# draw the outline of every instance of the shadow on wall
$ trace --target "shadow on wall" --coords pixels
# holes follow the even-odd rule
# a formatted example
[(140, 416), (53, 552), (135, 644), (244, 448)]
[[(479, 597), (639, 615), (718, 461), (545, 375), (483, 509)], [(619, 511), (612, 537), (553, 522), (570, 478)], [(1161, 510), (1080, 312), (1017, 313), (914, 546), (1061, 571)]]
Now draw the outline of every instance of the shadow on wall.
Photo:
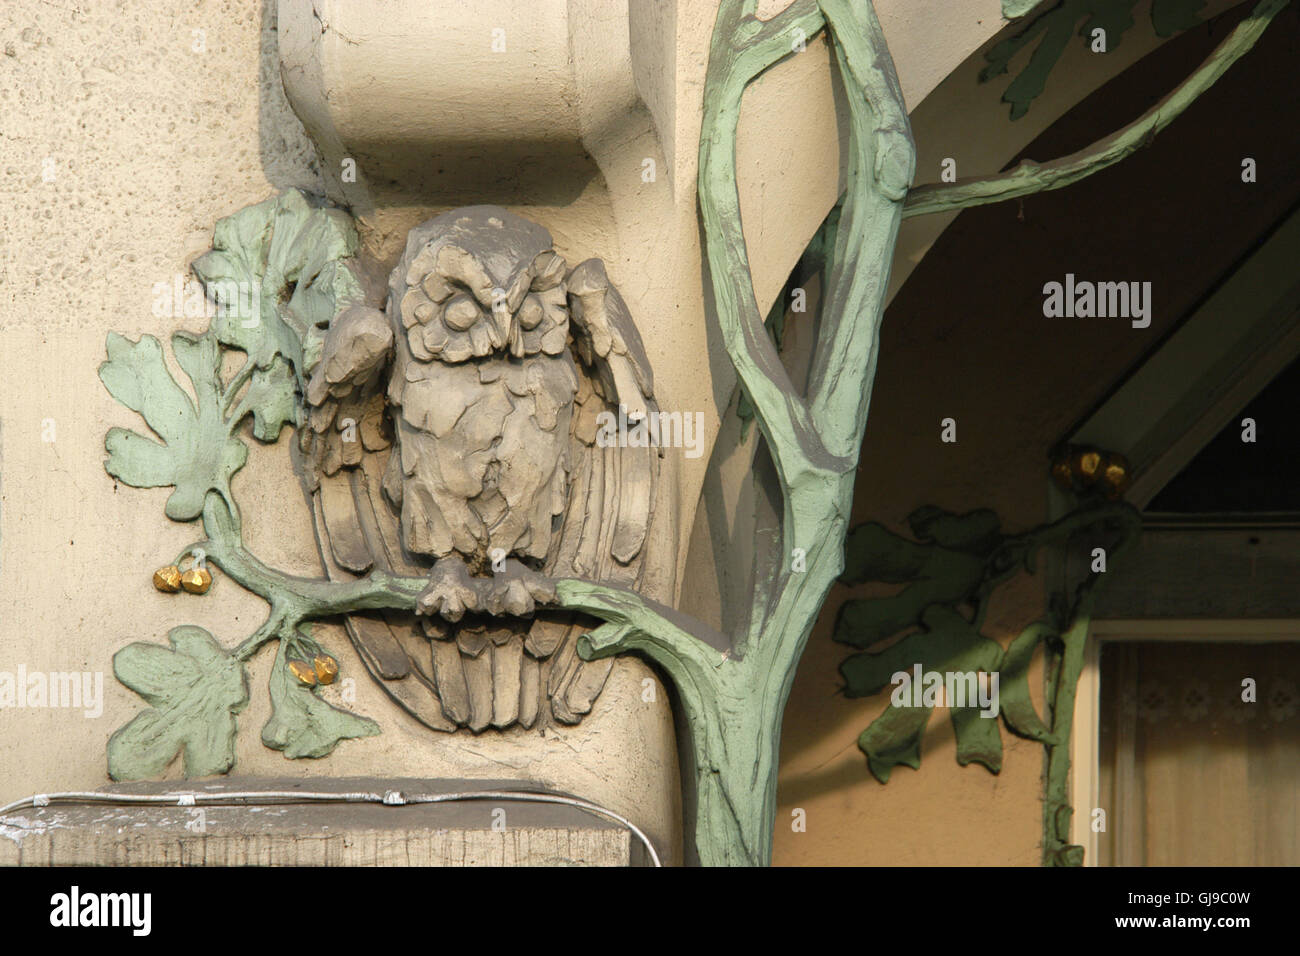
[(316, 195), (324, 195), (325, 187), (317, 151), (287, 100), (280, 75), (276, 12), (278, 0), (263, 0), (260, 13), (261, 23), (258, 80), (258, 129), (260, 162), (266, 178), (277, 191), (295, 186)]

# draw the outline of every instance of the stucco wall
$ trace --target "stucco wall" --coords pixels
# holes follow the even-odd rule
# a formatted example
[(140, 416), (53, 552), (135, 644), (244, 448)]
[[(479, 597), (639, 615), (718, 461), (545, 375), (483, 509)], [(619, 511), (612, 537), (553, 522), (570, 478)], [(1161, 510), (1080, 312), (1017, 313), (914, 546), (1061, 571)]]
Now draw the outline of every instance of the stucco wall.
[[(112, 399), (96, 376), (109, 330), (167, 338), (175, 328), (202, 329), (206, 320), (153, 315), (154, 284), (188, 274), (190, 261), (210, 247), (215, 220), (291, 185), (321, 191), (315, 151), (281, 91), (272, 5), (249, 0), (65, 5), (19, 0), (0, 10), (0, 477), (0, 672), (88, 671), (102, 676), (102, 714), (47, 708), (0, 709), (0, 803), (31, 793), (95, 788), (107, 782), (105, 748), (107, 737), (145, 705), (111, 674), (112, 654), (135, 640), (163, 644), (169, 628), (188, 623), (205, 627), (228, 648), (246, 637), (265, 617), (265, 605), (217, 573), (207, 597), (159, 594), (151, 585), (151, 573), (202, 534), (196, 526), (167, 521), (162, 511), (169, 489), (139, 490), (115, 483), (103, 470), (105, 432), (112, 426), (143, 427), (135, 416)], [(396, 708), (365, 673), (341, 630), (328, 626), (320, 637), (355, 682), (355, 711), (380, 722), (380, 736), (345, 742), (325, 760), (289, 760), (262, 745), (259, 733), (270, 714), (267, 680), (273, 655), (268, 648), (249, 664), (251, 703), (239, 717), (236, 772), (263, 776), (487, 777), (535, 780), (595, 800), (632, 817), (675, 859), (679, 830), (677, 761), (665, 695), (643, 704), (644, 665), (632, 660), (618, 664), (592, 716), (578, 727), (451, 736), (429, 732)], [(309, 514), (287, 460), (288, 432), (277, 447), (256, 450), (234, 482), (251, 550), (273, 566), (319, 575)], [(168, 770), (168, 780), (182, 776), (179, 760)], [(337, 703), (343, 682), (326, 692)]]

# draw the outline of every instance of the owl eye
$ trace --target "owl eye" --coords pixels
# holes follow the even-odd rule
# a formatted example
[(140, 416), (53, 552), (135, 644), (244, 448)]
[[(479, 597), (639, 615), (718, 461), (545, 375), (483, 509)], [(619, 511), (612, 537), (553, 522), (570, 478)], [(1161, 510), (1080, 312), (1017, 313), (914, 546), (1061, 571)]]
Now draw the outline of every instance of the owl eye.
[(472, 327), (481, 317), (481, 312), (477, 304), (470, 296), (463, 294), (457, 294), (450, 299), (444, 309), (443, 320), (448, 327), (456, 331), (465, 331)]
[(531, 330), (537, 327), (544, 315), (543, 307), (537, 296), (530, 294), (525, 298), (516, 315), (521, 327), (526, 330)]
[(447, 280), (435, 270), (426, 275), (421, 284), (426, 295), (434, 302), (442, 302), (451, 296), (454, 290)]
[(400, 313), (404, 327), (408, 329), (417, 324), (426, 323), (432, 315), (434, 307), (422, 293), (419, 289), (409, 289), (401, 301)]

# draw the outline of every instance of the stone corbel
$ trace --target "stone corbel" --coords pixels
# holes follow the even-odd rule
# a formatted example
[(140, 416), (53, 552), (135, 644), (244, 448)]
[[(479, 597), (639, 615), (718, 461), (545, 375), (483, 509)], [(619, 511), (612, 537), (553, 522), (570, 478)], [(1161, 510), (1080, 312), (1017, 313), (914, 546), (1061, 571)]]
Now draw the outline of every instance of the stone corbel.
[(373, 4), (356, 0), (279, 0), (278, 27), (282, 77), (289, 101), (322, 151), (330, 197), (364, 215), (376, 205), (421, 202), (463, 205), (478, 202), (563, 206), (577, 197), (600, 171), (599, 160), (611, 140), (625, 139), (629, 122), (646, 127), (654, 120), (645, 102), (668, 103), (662, 86), (673, 78), (662, 66), (665, 45), (671, 62), (672, 33), (652, 5), (558, 1), (481, 0), (473, 3), (390, 2), (378, 16)]

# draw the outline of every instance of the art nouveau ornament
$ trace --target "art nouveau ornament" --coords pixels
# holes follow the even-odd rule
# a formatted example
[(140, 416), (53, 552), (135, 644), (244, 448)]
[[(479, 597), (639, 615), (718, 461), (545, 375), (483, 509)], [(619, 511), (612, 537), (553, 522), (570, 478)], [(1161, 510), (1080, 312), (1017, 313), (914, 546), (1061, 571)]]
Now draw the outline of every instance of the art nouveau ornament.
[[(182, 750), (188, 776), (225, 772), (234, 764), (235, 716), (249, 699), (243, 662), (272, 639), (280, 646), (270, 690), (275, 712), (262, 741), (290, 756), (324, 756), (342, 739), (378, 733), (378, 725), (335, 707), (318, 695), (339, 673), (338, 661), (311, 634), (308, 622), (340, 615), (366, 669), (394, 701), (427, 727), (442, 731), (577, 722), (592, 708), (613, 661), (584, 661), (575, 654), (575, 639), (598, 622), (556, 607), (555, 580), (566, 577), (636, 588), (641, 577), (659, 459), (658, 448), (596, 447), (596, 416), (622, 406), (639, 418), (655, 410), (650, 367), (632, 318), (598, 258), (569, 269), (544, 228), (496, 206), (455, 209), (412, 230), (382, 311), (365, 303), (350, 218), (292, 191), (219, 222), (212, 251), (193, 266), (217, 309), (203, 334), (176, 332), (171, 343), (178, 363), (192, 381), (197, 403), (170, 377), (157, 339), (111, 337), (101, 378), (166, 444), (117, 427), (109, 432), (107, 470), (128, 485), (174, 487), (166, 512), (174, 521), (202, 520), (207, 537), (153, 576), (159, 591), (205, 593), (213, 579), (207, 561), (272, 605), (269, 620), (232, 652), (199, 627), (173, 629), (172, 648), (133, 644), (115, 656), (115, 674), (153, 706), (115, 733), (109, 745), (110, 772), (117, 779), (155, 776)], [(312, 581), (270, 569), (245, 550), (230, 479), (249, 456), (241, 430), (250, 417), (257, 440), (276, 443), (286, 423), (300, 429), (293, 453), (315, 521), (325, 577)], [(258, 287), (257, 314), (243, 315), (231, 290)], [(220, 372), (225, 354), (244, 353), (244, 364), (229, 378)]]
[(544, 228), (497, 207), (483, 206), (449, 212), (413, 230), (390, 280), (387, 312), (354, 306), (331, 326), (306, 392), (315, 501), (331, 577), (362, 575), (374, 569), (429, 578), (415, 605), (422, 621), (349, 615), (347, 629), (369, 671), (401, 705), (434, 730), (535, 725), (541, 709), (564, 724), (577, 721), (600, 692), (612, 661), (585, 663), (573, 656), (573, 639), (587, 628), (571, 614), (553, 611), (557, 576), (637, 584), (653, 499), (657, 449), (596, 446), (596, 415), (620, 404), (642, 417), (653, 407), (650, 367), (626, 306), (596, 258), (568, 269)]

